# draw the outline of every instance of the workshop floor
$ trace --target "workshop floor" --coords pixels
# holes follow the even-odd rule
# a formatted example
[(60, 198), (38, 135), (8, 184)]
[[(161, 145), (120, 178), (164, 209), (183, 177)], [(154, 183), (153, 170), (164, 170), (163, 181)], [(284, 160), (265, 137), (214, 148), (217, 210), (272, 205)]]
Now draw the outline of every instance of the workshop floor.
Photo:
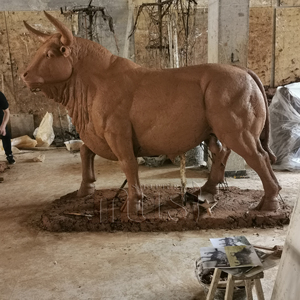
[[(204, 293), (195, 276), (195, 261), (200, 256), (199, 247), (210, 246), (209, 238), (236, 235), (245, 235), (251, 243), (268, 246), (283, 245), (288, 227), (265, 229), (257, 228), (234, 230), (209, 230), (162, 233), (135, 233), (119, 232), (115, 233), (89, 232), (54, 233), (42, 231), (28, 224), (28, 220), (38, 219), (45, 205), (62, 196), (78, 189), (81, 177), (80, 153), (73, 154), (64, 149), (26, 152), (15, 155), (17, 163), (0, 175), (4, 180), (0, 185), (0, 300), (23, 299), (37, 300), (50, 299), (137, 299), (141, 300), (172, 299), (205, 299)], [(95, 188), (119, 187), (125, 178), (117, 162), (113, 162), (97, 157), (95, 167), (98, 179)], [(159, 168), (140, 167), (141, 183), (145, 185), (164, 184), (180, 184), (178, 168), (169, 164)], [(287, 203), (292, 204), (297, 200), (300, 172), (275, 172), (283, 188), (281, 195)], [(261, 189), (261, 183), (258, 177), (253, 171), (249, 171), (250, 179), (228, 179), (228, 184), (242, 188)], [(265, 277), (262, 281), (266, 300), (270, 299), (277, 271), (276, 267), (265, 272)], [(192, 185), (196, 182), (202, 185), (207, 173), (195, 168), (187, 169), (188, 184)], [(45, 162), (33, 162), (33, 158), (41, 154), (45, 155)], [(5, 161), (4, 156), (0, 156), (0, 161)]]

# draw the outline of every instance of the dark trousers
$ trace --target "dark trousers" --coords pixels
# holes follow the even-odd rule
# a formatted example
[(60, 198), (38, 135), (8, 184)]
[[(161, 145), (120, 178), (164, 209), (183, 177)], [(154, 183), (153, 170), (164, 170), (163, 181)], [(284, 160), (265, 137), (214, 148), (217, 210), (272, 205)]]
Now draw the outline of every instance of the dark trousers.
[[(12, 154), (11, 143), (11, 134), (6, 125), (6, 135), (4, 136), (0, 135), (0, 137), (2, 140), (3, 147), (6, 155), (7, 156), (11, 154)], [(0, 115), (0, 124), (2, 123), (2, 119)]]

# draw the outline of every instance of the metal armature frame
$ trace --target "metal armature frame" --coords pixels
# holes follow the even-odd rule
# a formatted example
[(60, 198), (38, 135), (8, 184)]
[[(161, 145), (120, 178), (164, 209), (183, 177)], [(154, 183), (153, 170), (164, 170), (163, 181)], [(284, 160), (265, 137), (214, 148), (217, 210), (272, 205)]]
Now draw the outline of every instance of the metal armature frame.
[(97, 6), (91, 5), (93, 0), (90, 0), (88, 5), (86, 6), (75, 6), (73, 9), (69, 10), (63, 10), (63, 8), (60, 9), (62, 14), (67, 15), (79, 13), (82, 13), (85, 18), (88, 17), (88, 25), (86, 25), (87, 37), (88, 39), (93, 41), (94, 39), (94, 32), (96, 25), (96, 17), (98, 12), (100, 12), (103, 19), (103, 20), (108, 22), (109, 29), (112, 33), (114, 37), (118, 51), (119, 53), (119, 50), (114, 28), (113, 19), (106, 11), (106, 8), (104, 7)]
[[(188, 65), (189, 51), (194, 45), (192, 33), (190, 29), (191, 25), (191, 19), (193, 16), (193, 11), (196, 7), (197, 3), (195, 0), (157, 0), (157, 2), (151, 3), (144, 3), (139, 6), (132, 31), (129, 36), (130, 37), (134, 34), (138, 26), (138, 21), (142, 13), (147, 14), (148, 23), (149, 41), (147, 47), (146, 45), (147, 50), (158, 49), (161, 61), (167, 59), (171, 61), (168, 64), (163, 66), (163, 62), (160, 67), (173, 67), (186, 66)], [(174, 63), (171, 57), (173, 51), (175, 52), (174, 57), (175, 55)], [(176, 56), (179, 61), (179, 56), (182, 58), (180, 63), (176, 61)]]

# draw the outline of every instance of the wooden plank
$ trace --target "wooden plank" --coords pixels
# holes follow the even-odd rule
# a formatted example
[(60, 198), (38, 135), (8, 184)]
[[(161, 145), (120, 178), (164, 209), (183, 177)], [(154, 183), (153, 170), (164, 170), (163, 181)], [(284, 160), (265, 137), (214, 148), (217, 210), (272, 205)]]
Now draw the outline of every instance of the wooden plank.
[(259, 279), (254, 279), (254, 282), (256, 290), (258, 300), (265, 300), (262, 287), (261, 282), (261, 280)]
[(292, 8), (277, 8), (276, 13), (276, 38), (275, 61), (275, 86), (287, 84), (291, 82), (297, 81), (300, 76), (300, 71), (299, 67), (300, 63), (300, 52), (296, 50), (299, 48), (300, 40), (300, 36), (298, 32), (300, 25), (300, 7), (294, 7)]
[(232, 274), (229, 274), (228, 276), (226, 290), (225, 296), (224, 300), (231, 300), (233, 299), (233, 295), (234, 283)]
[[(234, 287), (241, 287), (245, 286), (245, 281), (243, 280), (234, 280)], [(227, 281), (219, 281), (218, 286), (218, 288), (226, 288), (227, 284)]]
[(245, 285), (247, 300), (253, 300), (252, 289), (251, 280), (245, 280)]
[(257, 279), (264, 278), (264, 273), (262, 272), (259, 273), (252, 276), (247, 276), (244, 274), (243, 274), (239, 276), (233, 276), (234, 281), (235, 280), (239, 279), (237, 280), (248, 280)]
[(273, 27), (274, 25), (273, 18), (273, 7), (254, 7), (249, 9), (249, 31), (248, 50), (247, 67), (254, 71), (259, 77), (264, 85), (270, 85), (271, 80), (272, 62)]
[(281, 0), (280, 2), (280, 6), (300, 6), (300, 0)]
[(220, 277), (222, 271), (220, 269), (216, 268), (215, 269), (213, 277), (208, 294), (207, 295), (206, 300), (213, 300), (215, 295), (216, 290), (218, 286), (218, 284)]

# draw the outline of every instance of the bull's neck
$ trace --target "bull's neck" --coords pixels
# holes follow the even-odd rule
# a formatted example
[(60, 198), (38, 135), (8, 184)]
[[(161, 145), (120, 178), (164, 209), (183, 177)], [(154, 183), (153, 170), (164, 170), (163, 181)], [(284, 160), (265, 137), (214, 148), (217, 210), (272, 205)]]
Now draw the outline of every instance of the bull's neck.
[[(83, 70), (87, 71), (86, 77), (89, 77), (89, 74), (102, 72), (108, 69), (116, 57), (108, 50), (99, 44), (85, 39), (80, 38), (76, 38), (75, 44), (73, 48), (73, 55), (74, 67)], [(86, 73), (81, 72), (82, 75)]]
[(60, 103), (66, 107), (78, 132), (82, 131), (89, 122), (89, 110), (94, 97), (103, 80), (108, 74), (117, 60), (122, 60), (122, 63), (116, 65), (120, 65), (123, 71), (129, 68), (134, 68), (139, 67), (135, 63), (115, 56), (105, 48), (98, 44), (84, 39), (76, 38), (76, 42), (72, 49), (73, 72), (69, 80), (46, 87), (44, 91), (47, 96), (55, 101)]
[(60, 83), (53, 85), (46, 86), (43, 90), (47, 97), (61, 104), (67, 108), (68, 113), (72, 119), (72, 122), (75, 126), (78, 133), (82, 132), (85, 128), (89, 121), (89, 104), (91, 101), (90, 91), (88, 86), (81, 81), (80, 77), (73, 74), (69, 80), (65, 82)]
[(80, 69), (82, 75), (84, 74), (86, 76), (82, 76), (82, 81), (86, 80), (89, 82), (91, 76), (96, 76), (99, 78), (108, 76), (111, 71), (118, 72), (123, 72), (129, 69), (141, 67), (130, 60), (123, 58), (114, 55), (108, 50), (99, 44), (91, 41), (79, 38), (76, 38), (76, 42), (73, 51), (74, 51), (73, 56), (74, 64), (75, 68)]

